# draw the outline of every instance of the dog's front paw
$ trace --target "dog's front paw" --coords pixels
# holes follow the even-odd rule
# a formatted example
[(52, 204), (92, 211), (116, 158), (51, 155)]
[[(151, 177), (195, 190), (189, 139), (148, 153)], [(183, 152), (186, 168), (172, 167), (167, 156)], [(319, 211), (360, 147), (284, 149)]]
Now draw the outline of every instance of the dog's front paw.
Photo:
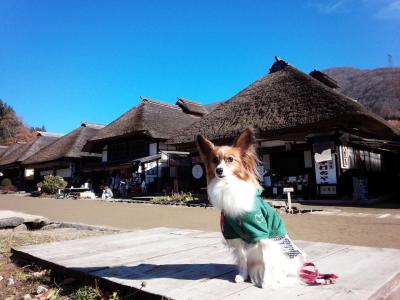
[(243, 277), (243, 276), (239, 274), (235, 276), (235, 282), (237, 283), (241, 283), (245, 281), (247, 279)]

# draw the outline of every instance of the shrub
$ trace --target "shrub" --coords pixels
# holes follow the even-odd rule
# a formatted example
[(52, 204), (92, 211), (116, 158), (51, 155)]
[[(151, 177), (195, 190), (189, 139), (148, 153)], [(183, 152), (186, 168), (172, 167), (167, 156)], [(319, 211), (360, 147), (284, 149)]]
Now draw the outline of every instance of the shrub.
[(8, 178), (4, 178), (3, 180), (2, 178), (0, 185), (3, 186), (10, 186), (12, 185), (12, 181)]
[(67, 185), (67, 183), (62, 177), (58, 176), (49, 175), (45, 176), (43, 181), (41, 182), (42, 190), (47, 193), (52, 194), (56, 194), (59, 189), (64, 189)]
[(156, 200), (155, 202), (174, 202), (172, 203), (179, 202), (185, 202), (192, 201), (193, 199), (193, 197), (191, 193), (185, 193), (181, 191), (180, 193), (172, 193), (172, 195), (170, 196), (162, 197)]
[(94, 287), (85, 285), (76, 290), (75, 292), (70, 295), (70, 299), (73, 300), (97, 300), (104, 299), (106, 298), (102, 298), (101, 295), (98, 290)]

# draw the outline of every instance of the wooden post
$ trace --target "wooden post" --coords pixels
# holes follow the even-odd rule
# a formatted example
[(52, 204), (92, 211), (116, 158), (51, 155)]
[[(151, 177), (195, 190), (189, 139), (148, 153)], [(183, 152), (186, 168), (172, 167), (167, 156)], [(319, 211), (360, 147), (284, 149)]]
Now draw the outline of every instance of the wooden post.
[(293, 212), (291, 200), (291, 192), (295, 191), (293, 187), (287, 187), (289, 188), (285, 188), (284, 187), (283, 192), (287, 193), (287, 201), (288, 211), (291, 215)]

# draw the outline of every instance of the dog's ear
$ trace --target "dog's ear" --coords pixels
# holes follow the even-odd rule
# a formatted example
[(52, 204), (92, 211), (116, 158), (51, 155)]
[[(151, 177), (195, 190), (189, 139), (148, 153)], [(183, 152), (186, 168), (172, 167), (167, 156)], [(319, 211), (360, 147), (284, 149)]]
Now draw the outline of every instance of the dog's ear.
[(201, 135), (198, 135), (195, 140), (197, 148), (198, 148), (200, 155), (203, 161), (209, 159), (211, 153), (214, 148), (215, 147), (213, 143)]
[(233, 147), (239, 148), (241, 151), (243, 153), (247, 151), (252, 147), (255, 142), (255, 138), (253, 132), (251, 128), (247, 128), (236, 138), (233, 144)]

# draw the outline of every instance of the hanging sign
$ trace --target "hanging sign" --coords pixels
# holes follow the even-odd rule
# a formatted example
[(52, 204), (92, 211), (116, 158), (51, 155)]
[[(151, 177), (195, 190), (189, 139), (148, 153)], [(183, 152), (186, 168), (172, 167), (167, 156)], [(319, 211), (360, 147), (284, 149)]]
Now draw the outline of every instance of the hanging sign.
[(347, 146), (343, 145), (342, 145), (338, 148), (340, 148), (340, 156), (341, 168), (344, 169), (349, 169), (350, 167), (350, 160), (349, 149)]
[(315, 161), (315, 167), (316, 183), (319, 184), (336, 184), (337, 182), (336, 173), (335, 156), (331, 154), (331, 160), (321, 161), (319, 162)]

